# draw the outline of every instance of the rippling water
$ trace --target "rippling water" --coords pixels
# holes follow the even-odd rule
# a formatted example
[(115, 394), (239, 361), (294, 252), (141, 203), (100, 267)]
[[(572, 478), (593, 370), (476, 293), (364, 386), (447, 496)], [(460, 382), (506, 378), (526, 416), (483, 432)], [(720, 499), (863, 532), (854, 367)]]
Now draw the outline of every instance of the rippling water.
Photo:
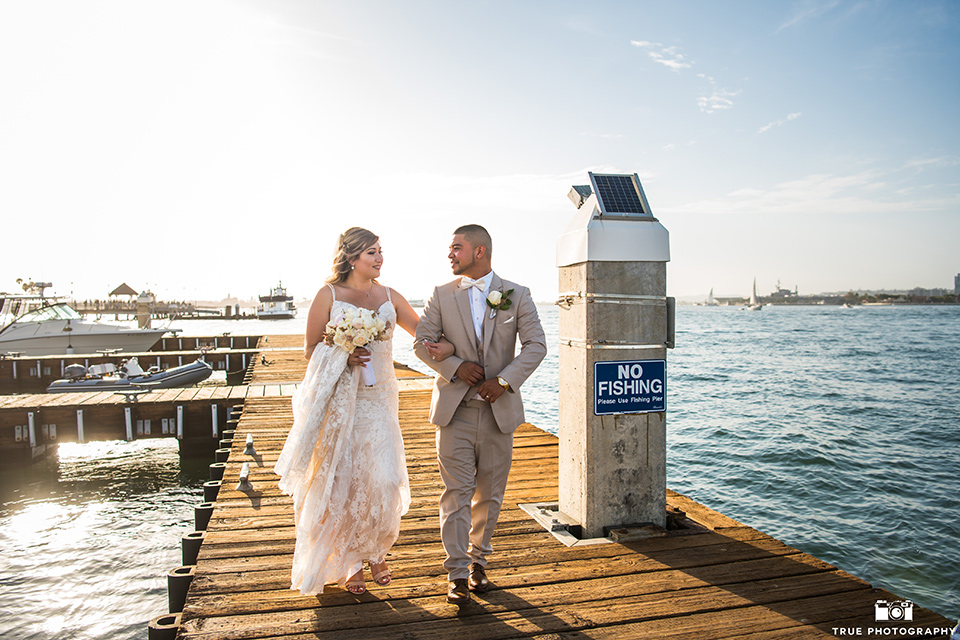
[(102, 638), (121, 639), (145, 638), (148, 620), (167, 612), (166, 572), (181, 564), (179, 541), (182, 535), (193, 530), (193, 507), (202, 501), (202, 482), (206, 480), (208, 461), (180, 460), (176, 441), (144, 440), (137, 442), (105, 442), (59, 446), (59, 455), (26, 468), (4, 469), (0, 474), (0, 614), (3, 638), (70, 639)]
[[(679, 307), (677, 348), (668, 352), (668, 486), (717, 510), (947, 617), (960, 618), (960, 523), (960, 307), (766, 307), (759, 313), (728, 307)], [(175, 441), (143, 441), (61, 445), (59, 457), (27, 468), (0, 470), (0, 609), (4, 638), (144, 638), (147, 620), (167, 612), (166, 573), (180, 564), (180, 537), (193, 529), (193, 507), (200, 502), (209, 460), (180, 460)], [(550, 354), (524, 388), (528, 421), (557, 432), (557, 308), (540, 308)], [(198, 321), (181, 323), (187, 334), (302, 333), (305, 318), (288, 321)], [(403, 335), (395, 344), (398, 361), (423, 369)]]
[(903, 307), (766, 307), (758, 313), (727, 307), (678, 309), (678, 347), (669, 354), (668, 423), (668, 486), (883, 588), (956, 620), (960, 615), (960, 444), (960, 307), (907, 306)]

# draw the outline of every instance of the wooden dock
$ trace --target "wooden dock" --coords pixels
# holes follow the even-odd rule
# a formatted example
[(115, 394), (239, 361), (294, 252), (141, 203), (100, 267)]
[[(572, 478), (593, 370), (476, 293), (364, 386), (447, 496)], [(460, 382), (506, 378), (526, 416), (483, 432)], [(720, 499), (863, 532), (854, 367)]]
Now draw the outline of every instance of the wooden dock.
[[(250, 361), (244, 370), (243, 385), (207, 385), (159, 390), (134, 397), (113, 391), (46, 394), (36, 393), (0, 396), (0, 459), (27, 462), (46, 454), (50, 446), (62, 442), (85, 442), (95, 440), (158, 438), (168, 437), (180, 439), (182, 452), (198, 454), (210, 453), (218, 447), (220, 435), (226, 428), (234, 410), (248, 398), (283, 397), (289, 401), (305, 369), (301, 336), (265, 336), (255, 338), (256, 349), (248, 349), (244, 338), (239, 350)], [(192, 348), (199, 346), (194, 337), (168, 343), (174, 349), (184, 346), (182, 340), (192, 341), (185, 346)], [(178, 358), (179, 351), (159, 352), (168, 358)], [(216, 348), (228, 350), (226, 344)]]
[(163, 369), (188, 364), (201, 357), (216, 371), (226, 371), (229, 384), (238, 384), (255, 359), (277, 349), (302, 350), (302, 339), (295, 336), (257, 336), (224, 334), (219, 336), (171, 337), (162, 337), (150, 351), (137, 353), (129, 352), (34, 356), (0, 354), (0, 394), (43, 393), (48, 385), (55, 380), (62, 378), (66, 366), (77, 363), (87, 366), (108, 363), (116, 364), (121, 360), (136, 356), (143, 369), (153, 366)]
[[(205, 533), (182, 614), (167, 617), (181, 639), (214, 640), (264, 638), (361, 640), (376, 639), (447, 639), (463, 634), (472, 639), (681, 638), (829, 638), (843, 629), (895, 626), (948, 629), (953, 623), (934, 612), (916, 607), (912, 623), (874, 623), (874, 602), (902, 599), (672, 491), (667, 502), (696, 523), (688, 528), (642, 541), (566, 546), (517, 505), (557, 501), (558, 438), (531, 425), (521, 426), (515, 437), (514, 462), (488, 568), (494, 589), (461, 608), (448, 604), (437, 508), (441, 485), (435, 454), (435, 428), (427, 422), (430, 380), (407, 370), (401, 384), (400, 414), (413, 500), (409, 513), (403, 518), (400, 538), (388, 557), (394, 578), (387, 588), (368, 583), (369, 592), (356, 596), (332, 586), (321, 596), (304, 597), (288, 588), (295, 536), (291, 500), (278, 491), (274, 465), (292, 421), (290, 399), (280, 396), (246, 397), (211, 519)], [(235, 490), (243, 462), (250, 462), (253, 491)], [(246, 434), (253, 434), (256, 456), (242, 454)]]

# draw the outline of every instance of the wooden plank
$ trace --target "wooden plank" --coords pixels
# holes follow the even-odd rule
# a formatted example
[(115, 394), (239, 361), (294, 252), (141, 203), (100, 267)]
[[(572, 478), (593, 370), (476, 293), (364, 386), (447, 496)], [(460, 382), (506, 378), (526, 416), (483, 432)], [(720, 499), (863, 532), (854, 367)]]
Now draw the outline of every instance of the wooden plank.
[[(433, 426), (426, 421), (430, 393), (427, 389), (402, 393), (400, 415), (412, 495), (411, 510), (402, 518), (400, 538), (388, 556), (395, 579), (388, 587), (369, 585), (371, 591), (358, 597), (330, 585), (322, 596), (305, 597), (289, 589), (295, 537), (291, 498), (280, 493), (272, 469), (292, 421), (289, 397), (264, 396), (272, 386), (283, 392), (284, 383), (265, 382), (258, 397), (247, 397), (237, 428), (237, 437), (225, 470), (224, 482), (203, 544), (178, 637), (211, 640), (234, 638), (445, 638), (467, 635), (471, 638), (620, 638), (829, 637), (829, 624), (870, 615), (879, 592), (857, 578), (672, 491), (667, 498), (705, 528), (635, 542), (566, 547), (517, 507), (517, 503), (557, 499), (557, 438), (526, 424), (514, 437), (514, 462), (488, 568), (493, 589), (460, 609), (445, 602), (444, 551), (439, 540), (437, 502), (442, 489), (437, 467)], [(242, 462), (251, 460), (255, 492), (243, 493), (233, 488)], [(240, 441), (252, 432), (257, 456), (243, 456)], [(932, 612), (915, 610), (915, 617), (945, 626), (950, 623)]]

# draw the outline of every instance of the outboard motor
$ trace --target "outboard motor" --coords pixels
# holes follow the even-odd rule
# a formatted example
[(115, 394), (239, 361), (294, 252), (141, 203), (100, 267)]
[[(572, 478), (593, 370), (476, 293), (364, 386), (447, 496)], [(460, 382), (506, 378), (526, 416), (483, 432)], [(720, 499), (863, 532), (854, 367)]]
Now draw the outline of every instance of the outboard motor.
[(63, 374), (66, 379), (73, 380), (81, 379), (87, 376), (88, 372), (86, 367), (80, 364), (70, 364), (65, 367)]
[(136, 356), (134, 356), (121, 365), (121, 370), (127, 377), (141, 376), (145, 374), (142, 368), (139, 364)]

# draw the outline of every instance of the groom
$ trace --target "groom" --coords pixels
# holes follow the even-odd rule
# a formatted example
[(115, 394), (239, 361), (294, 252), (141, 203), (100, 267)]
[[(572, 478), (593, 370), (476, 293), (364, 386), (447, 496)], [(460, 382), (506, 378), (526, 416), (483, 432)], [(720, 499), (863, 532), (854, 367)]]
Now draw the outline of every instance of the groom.
[[(490, 586), (484, 571), (512, 460), (513, 433), (524, 420), (520, 387), (546, 355), (545, 337), (529, 289), (500, 278), (491, 268), (492, 244), (490, 235), (481, 225), (464, 225), (455, 231), (448, 256), (454, 275), (462, 277), (435, 288), (416, 330), (416, 355), (436, 372), (429, 419), (437, 427), (437, 449), (441, 476), (445, 487), (440, 499), (441, 538), (447, 557), (443, 564), (449, 575), (447, 602), (459, 605), (469, 602), (471, 590), (483, 593)], [(455, 345), (455, 354), (441, 362), (433, 361), (423, 345), (423, 340), (436, 341), (443, 335)], [(520, 339), (521, 351), (515, 356), (516, 340)]]

